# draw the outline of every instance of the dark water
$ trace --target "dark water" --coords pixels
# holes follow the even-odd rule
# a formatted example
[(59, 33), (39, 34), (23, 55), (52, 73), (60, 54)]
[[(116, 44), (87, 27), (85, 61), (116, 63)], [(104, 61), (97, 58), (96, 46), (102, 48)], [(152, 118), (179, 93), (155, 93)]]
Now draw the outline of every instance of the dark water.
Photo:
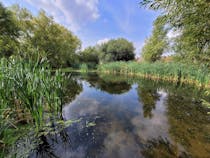
[(74, 80), (77, 85), (69, 87), (69, 95), (72, 101), (66, 104), (63, 109), (63, 116), (65, 120), (81, 120), (56, 134), (50, 134), (41, 137), (41, 142), (30, 154), (30, 158), (52, 158), (120, 158), (184, 158), (190, 157), (197, 158), (210, 158), (210, 119), (206, 109), (202, 107), (197, 100), (201, 97), (201, 93), (190, 87), (167, 83), (161, 83), (145, 80), (135, 79), (128, 77), (100, 75), (94, 74), (74, 75)]

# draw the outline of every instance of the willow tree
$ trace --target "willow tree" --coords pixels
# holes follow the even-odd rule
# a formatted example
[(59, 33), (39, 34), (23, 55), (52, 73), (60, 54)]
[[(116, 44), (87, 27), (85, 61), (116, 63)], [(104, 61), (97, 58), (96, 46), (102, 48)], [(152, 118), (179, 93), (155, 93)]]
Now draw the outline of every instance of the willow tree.
[(149, 8), (154, 10), (158, 10), (162, 11), (162, 16), (163, 14), (166, 18), (167, 23), (173, 30), (177, 30), (181, 33), (176, 38), (174, 48), (175, 51), (180, 58), (181, 59), (187, 59), (190, 61), (209, 64), (210, 60), (210, 5), (209, 0), (152, 0), (141, 0), (141, 4)]
[(145, 61), (154, 62), (160, 59), (162, 54), (165, 52), (168, 46), (167, 37), (167, 29), (166, 29), (164, 21), (165, 21), (164, 17), (161, 17), (157, 18), (153, 25), (153, 29), (152, 34), (146, 41), (144, 46), (142, 50), (142, 57), (143, 57)]
[[(10, 8), (13, 13), (20, 30), (20, 34), (19, 41), (20, 41), (21, 47), (19, 55), (23, 57), (27, 56), (31, 56), (33, 55), (29, 48), (38, 50), (40, 56), (46, 57), (50, 63), (51, 67), (62, 67), (71, 66), (75, 61), (76, 52), (80, 47), (81, 43), (79, 39), (69, 30), (63, 26), (59, 24), (54, 21), (53, 17), (48, 16), (44, 11), (40, 11), (38, 15), (34, 17), (26, 8), (21, 8), (17, 5)], [(28, 52), (30, 54), (25, 54)]]
[(33, 19), (34, 28), (33, 29), (33, 36), (31, 37), (31, 41), (32, 45), (36, 47), (41, 51), (43, 51), (47, 53), (47, 57), (50, 61), (51, 65), (54, 67), (61, 67), (70, 66), (74, 61), (75, 52), (80, 46), (80, 40), (71, 32), (67, 29), (59, 24), (55, 23), (53, 19), (50, 17), (46, 16), (45, 12), (41, 11), (38, 16)]
[(17, 37), (18, 39), (19, 33), (19, 29), (15, 22), (14, 18), (12, 13), (0, 3), (0, 57), (8, 57), (13, 54), (13, 52), (17, 50), (18, 44)]

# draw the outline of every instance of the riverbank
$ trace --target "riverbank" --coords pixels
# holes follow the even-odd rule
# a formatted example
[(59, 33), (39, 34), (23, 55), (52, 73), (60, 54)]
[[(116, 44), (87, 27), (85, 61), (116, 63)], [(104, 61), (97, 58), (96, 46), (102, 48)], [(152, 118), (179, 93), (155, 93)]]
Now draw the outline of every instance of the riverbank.
[[(61, 71), (65, 73), (66, 72), (73, 72), (82, 73), (91, 72), (96, 73), (97, 71), (97, 69), (84, 69), (86, 70), (81, 69), (67, 68), (62, 68)], [(55, 71), (57, 70), (52, 70)]]
[(103, 64), (98, 66), (98, 72), (108, 73), (115, 74), (120, 74), (125, 75), (134, 76), (156, 80), (168, 81), (176, 83), (180, 83), (191, 84), (199, 88), (210, 89), (210, 70), (204, 67), (202, 68), (197, 66), (193, 66), (181, 63), (159, 63), (161, 62), (153, 63), (148, 63), (126, 62), (113, 62), (111, 63)]

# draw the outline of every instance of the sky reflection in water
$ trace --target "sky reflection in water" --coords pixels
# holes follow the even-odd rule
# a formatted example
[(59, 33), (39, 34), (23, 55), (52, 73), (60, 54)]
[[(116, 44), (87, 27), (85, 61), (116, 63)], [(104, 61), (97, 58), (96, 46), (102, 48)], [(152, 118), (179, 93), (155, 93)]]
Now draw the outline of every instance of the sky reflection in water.
[[(96, 157), (103, 158), (126, 158), (130, 157), (135, 158), (143, 157), (147, 158), (154, 157), (175, 157), (195, 157), (206, 158), (210, 157), (210, 136), (208, 131), (210, 131), (209, 121), (209, 117), (201, 106), (193, 101), (195, 99), (191, 92), (185, 93), (185, 89), (181, 89), (182, 94), (177, 94), (177, 90), (172, 88), (168, 88), (158, 84), (153, 85), (152, 81), (138, 83), (119, 79), (113, 80), (112, 76), (109, 79), (94, 75), (89, 75), (85, 77), (78, 77), (77, 81), (82, 84), (82, 91), (73, 101), (65, 105), (63, 111), (63, 116), (65, 120), (75, 120), (81, 118), (81, 121), (72, 125), (56, 135), (49, 135), (43, 138), (44, 145), (41, 145), (42, 149), (37, 150), (31, 153), (30, 157), (51, 157), (84, 158), (88, 157), (92, 158)], [(186, 93), (191, 93), (191, 96)]]

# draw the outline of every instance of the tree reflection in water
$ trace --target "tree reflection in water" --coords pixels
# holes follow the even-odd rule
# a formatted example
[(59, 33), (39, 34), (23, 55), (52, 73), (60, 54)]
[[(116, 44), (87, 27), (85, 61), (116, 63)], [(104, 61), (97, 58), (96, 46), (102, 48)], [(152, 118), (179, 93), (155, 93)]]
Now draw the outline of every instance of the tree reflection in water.
[(210, 154), (210, 130), (209, 117), (206, 113), (205, 109), (196, 101), (202, 93), (195, 91), (189, 87), (177, 87), (170, 84), (132, 78), (128, 77), (90, 74), (84, 74), (74, 78), (69, 85), (69, 99), (74, 100), (65, 106), (63, 114), (65, 119), (81, 119), (81, 121), (74, 124), (56, 134), (49, 134), (41, 137), (42, 142), (36, 149), (32, 151), (30, 157), (35, 158), (57, 157), (82, 158), (90, 157), (93, 158), (99, 157), (104, 158), (123, 158), (132, 157), (155, 158), (208, 158)]
[(142, 88), (139, 84), (138, 90), (139, 100), (143, 105), (144, 116), (145, 118), (149, 117), (147, 118), (152, 118), (152, 110), (155, 109), (156, 102), (159, 98), (159, 96), (156, 89), (150, 89), (143, 87)]

